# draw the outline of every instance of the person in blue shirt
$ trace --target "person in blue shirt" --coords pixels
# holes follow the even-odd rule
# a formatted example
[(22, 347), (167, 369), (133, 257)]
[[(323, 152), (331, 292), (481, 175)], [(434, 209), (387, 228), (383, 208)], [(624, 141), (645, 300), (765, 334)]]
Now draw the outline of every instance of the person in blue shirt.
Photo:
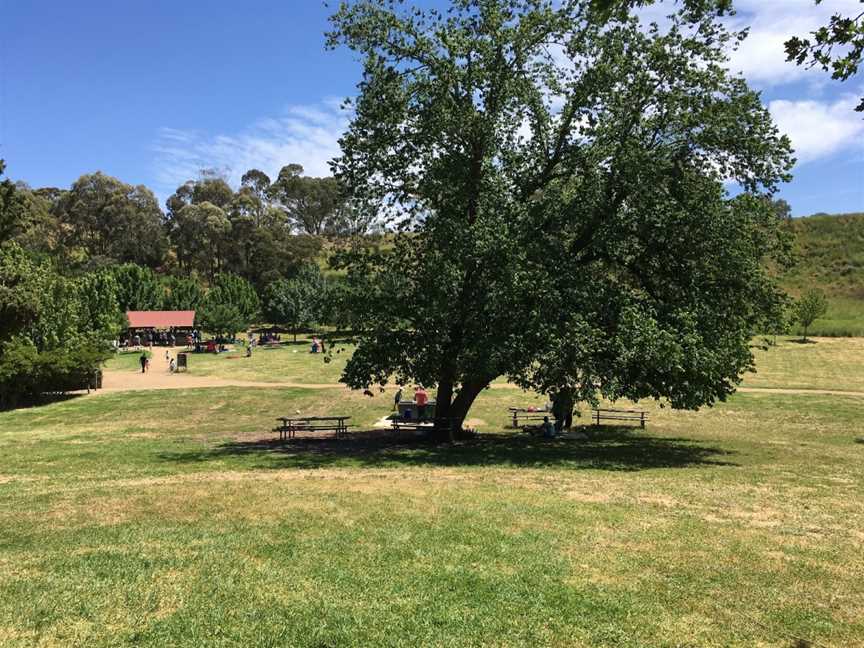
[(544, 438), (553, 438), (556, 436), (556, 432), (555, 425), (550, 421), (548, 416), (544, 416), (543, 421), (541, 428), (542, 434)]

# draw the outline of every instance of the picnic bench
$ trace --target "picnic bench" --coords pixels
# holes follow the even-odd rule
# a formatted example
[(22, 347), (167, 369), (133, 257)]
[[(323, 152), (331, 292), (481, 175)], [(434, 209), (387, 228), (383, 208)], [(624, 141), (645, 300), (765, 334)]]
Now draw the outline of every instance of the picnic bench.
[[(553, 413), (542, 410), (533, 410), (526, 408), (521, 408), (511, 407), (507, 409), (511, 412), (512, 420), (512, 427), (517, 428), (524, 427), (528, 424), (534, 424), (538, 425), (543, 422), (544, 417), (548, 416), (550, 420), (554, 419)], [(519, 422), (520, 418), (523, 422), (521, 426)]]
[(340, 434), (345, 434), (350, 426), (346, 422), (352, 417), (348, 416), (339, 416), (321, 417), (314, 416), (310, 417), (278, 417), (276, 420), (282, 423), (272, 430), (278, 432), (280, 436), (280, 440), (294, 439), (297, 432), (335, 432), (335, 439), (339, 439)]
[(648, 415), (647, 411), (639, 410), (605, 409), (602, 408), (592, 409), (592, 420), (595, 425), (600, 425), (601, 420), (615, 420), (639, 422), (641, 426), (644, 430)]

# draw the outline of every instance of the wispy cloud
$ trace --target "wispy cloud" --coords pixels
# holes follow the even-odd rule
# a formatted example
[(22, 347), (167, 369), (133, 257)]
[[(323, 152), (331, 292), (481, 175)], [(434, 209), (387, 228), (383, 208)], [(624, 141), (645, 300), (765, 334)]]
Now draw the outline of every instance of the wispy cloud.
[(165, 127), (161, 129), (153, 147), (155, 184), (160, 196), (167, 196), (186, 180), (196, 178), (202, 169), (217, 169), (235, 186), (239, 184), (241, 176), (250, 169), (256, 168), (275, 178), (282, 166), (291, 163), (300, 163), (308, 175), (319, 176), (330, 175), (328, 161), (339, 154), (338, 139), (347, 127), (349, 115), (341, 109), (338, 100), (327, 100), (315, 105), (292, 105), (281, 115), (260, 119), (238, 133), (210, 133)]
[(807, 162), (843, 151), (860, 151), (864, 146), (864, 121), (854, 109), (858, 100), (857, 96), (849, 94), (835, 101), (795, 100), (776, 100), (769, 103), (769, 109), (779, 129), (790, 137), (799, 162)]

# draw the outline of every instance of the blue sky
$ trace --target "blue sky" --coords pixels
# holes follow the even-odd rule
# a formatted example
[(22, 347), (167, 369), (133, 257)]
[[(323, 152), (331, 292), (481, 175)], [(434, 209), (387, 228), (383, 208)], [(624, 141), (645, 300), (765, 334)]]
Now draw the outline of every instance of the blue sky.
[[(337, 139), (346, 122), (337, 104), (354, 90), (360, 69), (347, 51), (325, 52), (323, 35), (329, 12), (319, 0), (247, 3), (221, 1), (101, 0), (62, 2), (0, 0), (0, 156), (7, 160), (9, 176), (36, 186), (68, 187), (80, 174), (100, 170), (130, 183), (148, 185), (162, 199), (204, 167), (217, 167), (235, 182), (245, 170), (255, 167), (272, 174), (288, 162), (300, 162), (312, 176), (327, 174), (326, 161), (338, 152)], [(859, 0), (827, 0), (818, 8), (809, 0), (736, 0), (735, 26), (751, 25), (751, 36), (731, 62), (761, 93), (781, 129), (791, 137), (799, 158), (794, 181), (780, 191), (795, 213), (864, 211), (864, 115), (853, 111), (857, 96), (864, 94), (864, 74), (840, 85), (818, 71), (808, 71), (785, 62), (781, 44), (789, 35), (807, 33), (834, 11), (862, 10)]]

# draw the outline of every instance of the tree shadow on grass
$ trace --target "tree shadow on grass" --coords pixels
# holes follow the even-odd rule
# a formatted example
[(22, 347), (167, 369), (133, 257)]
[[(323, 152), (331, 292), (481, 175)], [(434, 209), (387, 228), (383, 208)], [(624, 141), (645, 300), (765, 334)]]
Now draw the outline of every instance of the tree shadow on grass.
[(5, 412), (26, 409), (32, 409), (79, 398), (90, 393), (83, 391), (75, 392), (47, 393), (36, 397), (19, 400), (13, 404), (0, 404), (0, 412)]
[(159, 454), (161, 460), (182, 463), (204, 462), (232, 457), (258, 457), (267, 459), (252, 467), (275, 469), (289, 468), (308, 469), (345, 466), (374, 467), (421, 466), (458, 467), (483, 466), (510, 467), (538, 467), (632, 471), (661, 468), (679, 468), (695, 466), (737, 466), (726, 459), (732, 452), (721, 448), (702, 445), (686, 439), (648, 436), (626, 427), (603, 426), (582, 430), (590, 434), (586, 440), (559, 439), (549, 440), (514, 432), (505, 434), (483, 434), (451, 444), (395, 435), (388, 431), (355, 432), (338, 441), (332, 438), (298, 438), (283, 442), (273, 438), (226, 442), (204, 451)]

